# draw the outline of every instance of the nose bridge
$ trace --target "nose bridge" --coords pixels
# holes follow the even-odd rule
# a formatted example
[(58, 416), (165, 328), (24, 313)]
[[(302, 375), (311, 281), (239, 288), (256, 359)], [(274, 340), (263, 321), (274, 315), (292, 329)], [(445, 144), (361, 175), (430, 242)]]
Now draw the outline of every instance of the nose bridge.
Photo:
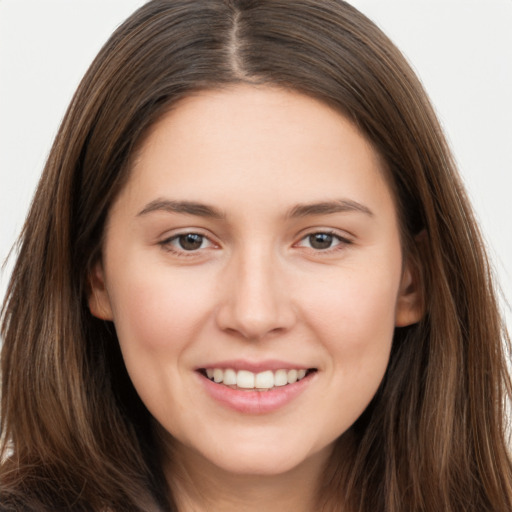
[(219, 324), (224, 329), (237, 332), (249, 339), (259, 339), (272, 332), (287, 330), (292, 325), (294, 318), (292, 304), (281, 272), (277, 256), (271, 248), (261, 243), (250, 243), (237, 253), (230, 262), (225, 283), (225, 299), (219, 312)]

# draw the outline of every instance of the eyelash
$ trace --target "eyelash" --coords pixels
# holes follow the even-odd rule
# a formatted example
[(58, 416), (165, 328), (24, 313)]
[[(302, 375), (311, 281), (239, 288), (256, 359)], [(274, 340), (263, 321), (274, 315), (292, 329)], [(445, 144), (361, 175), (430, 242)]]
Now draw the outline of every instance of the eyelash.
[(194, 236), (201, 237), (201, 245), (205, 240), (209, 242), (212, 246), (216, 245), (204, 234), (192, 231), (185, 232), (179, 233), (160, 242), (159, 241), (159, 245), (163, 247), (166, 251), (170, 252), (177, 256), (182, 257), (188, 257), (195, 256), (202, 247), (200, 247), (194, 250), (187, 250), (183, 248), (178, 249), (171, 244), (175, 241), (179, 243), (179, 239), (183, 237), (190, 236)]
[[(216, 244), (209, 239), (206, 235), (192, 231), (179, 233), (160, 242), (159, 243), (165, 250), (179, 257), (192, 257), (197, 255), (200, 249), (206, 249), (203, 247), (198, 247), (197, 249), (187, 250), (182, 247), (179, 249), (172, 245), (173, 242), (179, 242), (180, 238), (188, 236), (196, 236), (201, 238), (201, 245), (205, 240), (209, 242), (210, 246), (215, 246)], [(334, 252), (342, 250), (347, 246), (353, 243), (351, 240), (331, 230), (319, 230), (305, 234), (293, 247), (301, 247), (301, 243), (316, 235), (322, 235), (332, 237), (332, 239), (337, 241), (336, 245), (323, 249), (316, 249), (310, 246), (305, 248), (310, 249), (319, 254), (330, 254)]]
[(347, 246), (352, 244), (352, 241), (346, 237), (342, 236), (336, 232), (332, 230), (320, 230), (311, 232), (310, 232), (303, 236), (297, 244), (293, 244), (296, 246), (302, 242), (307, 240), (316, 235), (326, 235), (337, 241), (336, 245), (323, 249), (316, 249), (312, 247), (308, 247), (308, 249), (312, 249), (315, 253), (324, 254), (330, 254), (337, 251), (343, 250)]

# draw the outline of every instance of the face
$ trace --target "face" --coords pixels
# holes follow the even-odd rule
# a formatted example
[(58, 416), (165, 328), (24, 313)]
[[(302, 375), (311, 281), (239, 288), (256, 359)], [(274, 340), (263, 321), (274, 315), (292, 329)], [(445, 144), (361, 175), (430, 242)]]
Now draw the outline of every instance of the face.
[(331, 450), (333, 442), (354, 423), (373, 397), (386, 371), (395, 326), (416, 322), (420, 315), (414, 272), (402, 255), (397, 214), (383, 163), (371, 146), (347, 119), (318, 101), (298, 93), (267, 87), (238, 86), (220, 91), (205, 91), (184, 99), (154, 127), (140, 150), (128, 181), (109, 213), (102, 258), (91, 275), (90, 307), (94, 315), (114, 322), (127, 370), (143, 402), (184, 458), (195, 458), (220, 469), (241, 474), (280, 474)]

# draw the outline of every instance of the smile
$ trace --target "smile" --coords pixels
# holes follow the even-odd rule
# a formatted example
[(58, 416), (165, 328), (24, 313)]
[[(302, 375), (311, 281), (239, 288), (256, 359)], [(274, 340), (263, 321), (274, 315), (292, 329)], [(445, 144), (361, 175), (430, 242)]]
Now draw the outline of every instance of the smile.
[[(319, 372), (317, 368), (279, 368), (279, 363), (275, 362), (262, 367), (258, 364), (253, 365), (242, 362), (235, 366), (227, 363), (222, 369), (217, 366), (198, 368), (196, 372), (206, 394), (219, 404), (238, 413), (256, 415), (276, 412), (302, 395), (308, 393), (307, 389), (314, 389), (314, 384), (318, 379)], [(251, 372), (246, 366), (253, 367)], [(270, 370), (269, 366), (275, 368)]]
[(267, 391), (277, 387), (281, 387), (296, 383), (304, 378), (315, 369), (279, 369), (275, 371), (268, 370), (256, 373), (246, 370), (236, 370), (229, 368), (224, 369), (218, 368), (201, 369), (201, 373), (210, 380), (218, 384), (222, 384), (233, 389)]

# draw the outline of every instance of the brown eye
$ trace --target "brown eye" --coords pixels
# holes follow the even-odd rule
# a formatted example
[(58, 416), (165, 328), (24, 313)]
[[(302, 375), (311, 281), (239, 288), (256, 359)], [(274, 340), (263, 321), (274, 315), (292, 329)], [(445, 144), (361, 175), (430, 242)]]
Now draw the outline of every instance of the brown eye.
[(186, 233), (188, 234), (181, 235), (177, 237), (180, 248), (186, 251), (193, 251), (198, 249), (202, 246), (204, 238), (203, 236), (195, 233)]
[(329, 249), (332, 245), (335, 238), (333, 235), (326, 233), (315, 233), (308, 236), (308, 240), (310, 245), (313, 249), (322, 250)]
[(322, 231), (313, 232), (304, 236), (296, 245), (296, 247), (301, 247), (306, 248), (313, 252), (329, 254), (334, 251), (341, 250), (352, 244), (351, 240), (336, 233), (328, 230)]
[(159, 244), (165, 250), (178, 256), (194, 256), (198, 254), (202, 254), (204, 250), (219, 248), (208, 236), (193, 232), (182, 232), (181, 234), (177, 234), (161, 241)]

